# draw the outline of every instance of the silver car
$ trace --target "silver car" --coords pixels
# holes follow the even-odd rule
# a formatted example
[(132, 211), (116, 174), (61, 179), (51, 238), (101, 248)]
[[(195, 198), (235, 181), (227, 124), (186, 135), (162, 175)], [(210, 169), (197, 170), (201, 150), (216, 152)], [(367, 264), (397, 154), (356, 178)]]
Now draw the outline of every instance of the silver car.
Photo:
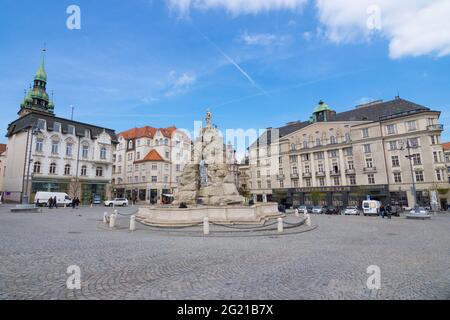
[(416, 214), (425, 215), (429, 215), (429, 212), (427, 208), (426, 208), (421, 207), (417, 209), (417, 210), (416, 212), (416, 208), (413, 208), (410, 212), (410, 214)]
[(346, 208), (344, 212), (345, 215), (360, 215), (361, 213), (357, 207), (355, 206), (350, 206)]
[(324, 207), (320, 206), (317, 206), (313, 207), (312, 213), (317, 214), (323, 214), (324, 212)]

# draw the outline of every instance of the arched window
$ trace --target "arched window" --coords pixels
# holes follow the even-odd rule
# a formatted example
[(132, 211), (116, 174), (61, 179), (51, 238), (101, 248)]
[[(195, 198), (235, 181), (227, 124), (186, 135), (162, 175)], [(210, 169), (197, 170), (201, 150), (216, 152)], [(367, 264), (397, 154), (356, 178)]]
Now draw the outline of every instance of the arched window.
[(87, 159), (89, 155), (89, 146), (87, 145), (83, 145), (82, 148), (82, 158)]
[(41, 172), (41, 163), (39, 162), (35, 162), (34, 164), (34, 168), (33, 172), (36, 174), (40, 174)]
[(65, 164), (64, 173), (66, 175), (70, 175), (71, 173), (71, 167), (68, 163), (66, 166)]
[(56, 174), (56, 163), (51, 163), (50, 166), (49, 173), (52, 174)]
[(105, 147), (102, 147), (100, 151), (100, 158), (102, 159), (106, 159), (106, 157), (107, 151)]
[(87, 166), (82, 166), (81, 169), (81, 176), (87, 176)]
[(102, 177), (103, 175), (103, 168), (101, 167), (97, 167), (96, 170), (96, 176), (98, 177)]

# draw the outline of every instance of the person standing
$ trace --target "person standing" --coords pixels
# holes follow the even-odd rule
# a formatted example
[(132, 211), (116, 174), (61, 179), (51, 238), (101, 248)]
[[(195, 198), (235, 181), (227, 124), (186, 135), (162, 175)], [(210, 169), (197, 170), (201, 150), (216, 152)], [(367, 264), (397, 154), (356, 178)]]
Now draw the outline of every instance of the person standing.
[(56, 210), (58, 208), (57, 199), (56, 195), (53, 199), (53, 204)]
[(390, 204), (388, 204), (386, 208), (386, 211), (388, 219), (391, 219), (392, 213), (392, 208)]
[(380, 214), (383, 219), (384, 219), (386, 214), (386, 210), (384, 206), (384, 205), (381, 205), (380, 210)]
[(53, 202), (53, 198), (51, 196), (48, 200), (47, 205), (49, 209), (52, 209)]

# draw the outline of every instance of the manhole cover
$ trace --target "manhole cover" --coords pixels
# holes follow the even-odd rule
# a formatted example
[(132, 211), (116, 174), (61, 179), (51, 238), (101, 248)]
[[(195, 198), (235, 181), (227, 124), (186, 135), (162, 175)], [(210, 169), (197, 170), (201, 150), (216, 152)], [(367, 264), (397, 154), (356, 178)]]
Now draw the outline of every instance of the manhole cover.
[(69, 232), (67, 233), (69, 234), (82, 234), (82, 232), (71, 231)]
[(393, 233), (387, 233), (388, 236), (397, 236), (397, 234)]

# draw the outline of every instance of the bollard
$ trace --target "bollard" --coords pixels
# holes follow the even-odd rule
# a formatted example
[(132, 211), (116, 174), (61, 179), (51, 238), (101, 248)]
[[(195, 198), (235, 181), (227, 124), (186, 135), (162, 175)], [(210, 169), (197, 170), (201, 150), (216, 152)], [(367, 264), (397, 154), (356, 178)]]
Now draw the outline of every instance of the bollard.
[(308, 213), (306, 216), (306, 226), (311, 227), (312, 224), (310, 215)]
[(299, 210), (297, 209), (295, 209), (295, 216), (298, 217), (299, 217)]
[(114, 214), (110, 216), (110, 222), (109, 226), (110, 228), (114, 228), (115, 227), (116, 219), (117, 216)]
[(108, 218), (107, 220), (108, 213), (106, 212), (104, 212), (103, 219), (103, 223), (106, 224), (108, 223)]
[(93, 204), (91, 202), (90, 208), (93, 208)]
[(135, 218), (136, 219), (135, 215), (132, 215), (130, 218), (130, 231), (135, 231), (136, 229), (136, 222)]
[(283, 225), (283, 220), (282, 218), (278, 218), (278, 231), (279, 233), (283, 233), (284, 226)]
[(204, 235), (209, 235), (210, 233), (209, 224), (209, 220), (206, 216), (203, 221), (203, 231)]

